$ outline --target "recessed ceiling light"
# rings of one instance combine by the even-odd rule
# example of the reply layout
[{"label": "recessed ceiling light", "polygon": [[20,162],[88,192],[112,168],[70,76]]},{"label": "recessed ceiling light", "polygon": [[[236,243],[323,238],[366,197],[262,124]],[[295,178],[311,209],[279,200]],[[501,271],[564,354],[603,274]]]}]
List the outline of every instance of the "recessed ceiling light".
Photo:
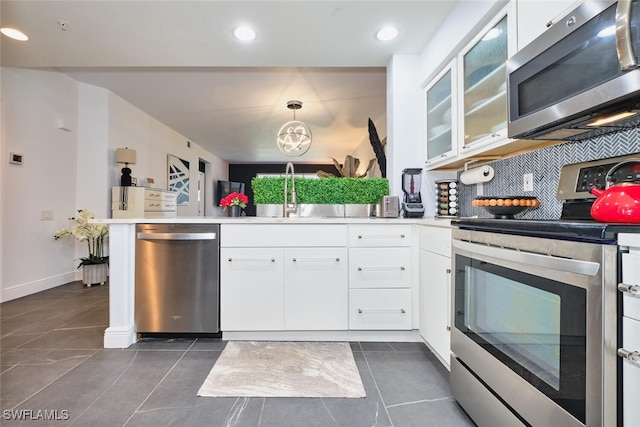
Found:
[{"label": "recessed ceiling light", "polygon": [[233,33],[235,37],[239,40],[246,41],[251,41],[255,39],[256,37],[256,33],[252,28],[245,26],[240,26],[236,28],[235,28]]},{"label": "recessed ceiling light", "polygon": [[399,32],[397,28],[390,26],[380,29],[376,34],[376,38],[381,41],[389,41],[394,39],[398,36]]},{"label": "recessed ceiling light", "polygon": [[0,28],[0,32],[6,36],[15,40],[21,41],[25,41],[29,40],[28,36],[26,35],[22,32],[16,29],[6,27],[8,28]]}]

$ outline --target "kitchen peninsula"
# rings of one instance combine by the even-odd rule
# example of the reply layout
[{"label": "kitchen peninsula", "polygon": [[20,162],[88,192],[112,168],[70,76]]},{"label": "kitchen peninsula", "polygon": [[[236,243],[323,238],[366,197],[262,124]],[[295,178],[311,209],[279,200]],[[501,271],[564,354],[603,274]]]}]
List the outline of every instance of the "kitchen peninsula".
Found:
[{"label": "kitchen peninsula", "polygon": [[418,331],[419,235],[426,241],[432,229],[445,248],[450,242],[450,221],[445,219],[363,218],[287,218],[247,217],[237,218],[195,217],[190,218],[100,219],[94,221],[110,225],[110,254],[109,325],[104,334],[104,348],[125,348],[137,340],[134,316],[136,223],[173,224],[220,224],[220,244],[221,328],[224,339],[403,341],[421,341]]}]

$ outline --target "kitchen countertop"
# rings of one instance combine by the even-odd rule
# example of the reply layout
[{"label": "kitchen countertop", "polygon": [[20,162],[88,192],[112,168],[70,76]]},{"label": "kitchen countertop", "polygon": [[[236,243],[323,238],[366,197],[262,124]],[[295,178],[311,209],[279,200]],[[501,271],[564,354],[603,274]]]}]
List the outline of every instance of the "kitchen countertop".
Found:
[{"label": "kitchen countertop", "polygon": [[218,217],[208,216],[205,217],[140,218],[112,219],[94,219],[89,222],[104,224],[133,224],[144,223],[167,224],[191,224],[195,223],[228,224],[338,224],[409,224],[424,225],[442,227],[447,227],[451,226],[451,218],[436,218],[432,217],[420,218],[388,218],[366,217],[335,218],[325,217],[294,218],[258,217]]}]

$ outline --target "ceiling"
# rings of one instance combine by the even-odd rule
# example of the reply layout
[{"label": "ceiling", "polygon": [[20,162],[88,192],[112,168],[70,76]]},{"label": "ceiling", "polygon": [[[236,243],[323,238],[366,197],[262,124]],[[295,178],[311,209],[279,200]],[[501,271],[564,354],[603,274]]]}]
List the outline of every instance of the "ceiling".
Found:
[{"label": "ceiling", "polygon": [[[330,157],[341,159],[368,138],[367,119],[372,118],[382,139],[386,136],[386,66],[392,54],[418,54],[458,0],[323,1],[299,0],[284,1],[158,0],[101,1],[93,0],[1,0],[0,5],[1,26],[18,28],[31,37],[26,43],[1,37],[0,44],[2,66],[56,68],[77,80],[106,88],[229,163],[280,163],[291,159],[280,153],[275,144],[276,133],[285,122],[293,119],[293,111],[286,108],[287,100],[300,100],[304,105],[295,118],[306,122],[312,130],[314,141],[310,150],[296,162],[330,163]],[[232,35],[233,28],[242,24],[253,26],[258,36],[253,42],[238,42]],[[388,23],[400,28],[398,38],[387,43],[375,40],[375,32]]]}]

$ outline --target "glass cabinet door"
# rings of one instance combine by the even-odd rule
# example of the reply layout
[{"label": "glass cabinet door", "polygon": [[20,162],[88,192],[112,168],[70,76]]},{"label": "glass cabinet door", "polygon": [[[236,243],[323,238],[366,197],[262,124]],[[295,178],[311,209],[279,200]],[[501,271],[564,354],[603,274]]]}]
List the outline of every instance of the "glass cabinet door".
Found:
[{"label": "glass cabinet door", "polygon": [[462,57],[462,80],[461,84],[463,89],[464,137],[463,146],[492,137],[498,131],[506,128],[507,112],[506,77],[505,64],[509,53],[508,46],[508,20],[506,14],[498,23],[483,34],[481,39],[474,44]]},{"label": "glass cabinet door", "polygon": [[431,85],[427,87],[426,92],[427,122],[427,162],[440,158],[445,157],[447,153],[454,153],[455,145],[455,135],[452,116],[455,115],[455,109],[452,100],[454,76],[455,72],[453,63],[436,77]]}]

